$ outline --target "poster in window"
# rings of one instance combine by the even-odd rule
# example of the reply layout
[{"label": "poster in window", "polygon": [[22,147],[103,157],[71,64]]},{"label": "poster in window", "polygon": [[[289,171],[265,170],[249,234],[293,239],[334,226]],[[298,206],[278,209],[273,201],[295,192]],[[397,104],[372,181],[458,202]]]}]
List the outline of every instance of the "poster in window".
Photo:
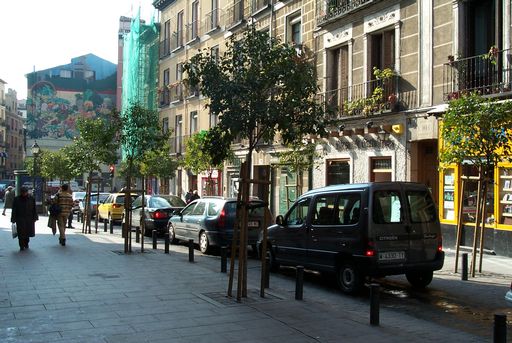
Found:
[{"label": "poster in window", "polygon": [[445,189],[443,198],[444,202],[444,209],[454,209],[454,191],[452,190],[447,190]]}]

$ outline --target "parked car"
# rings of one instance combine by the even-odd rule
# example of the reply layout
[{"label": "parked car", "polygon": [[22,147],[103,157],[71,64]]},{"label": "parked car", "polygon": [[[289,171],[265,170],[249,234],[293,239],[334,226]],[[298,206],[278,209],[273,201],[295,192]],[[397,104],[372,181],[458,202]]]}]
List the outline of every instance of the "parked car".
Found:
[{"label": "parked car", "polygon": [[[108,196],[106,200],[98,206],[98,219],[101,221],[106,221],[111,225],[122,220],[124,215],[124,211],[125,193],[113,193]],[[132,201],[138,196],[136,193],[131,194]]]},{"label": "parked car", "polygon": [[[103,193],[99,193],[99,201],[98,198],[98,193],[95,193],[91,194],[89,203],[90,205],[91,217],[95,217],[96,213],[96,209],[98,205],[98,203],[103,203],[110,195],[110,193],[105,193],[101,192]],[[79,202],[79,212],[78,212],[80,216],[83,216],[85,212],[85,206],[87,202],[86,198],[85,196],[83,200]]]},{"label": "parked car", "polygon": [[75,213],[79,213],[80,211],[80,204],[83,200],[86,194],[86,192],[81,191],[77,191],[72,193],[73,205],[72,212]]},{"label": "parked car", "polygon": [[441,232],[436,206],[427,187],[419,183],[396,182],[337,185],[312,190],[302,195],[284,216],[278,216],[275,224],[269,228],[268,240],[271,268],[275,270],[281,265],[300,265],[316,270],[336,273],[339,286],[345,293],[354,293],[362,286],[366,275],[379,277],[389,275],[404,274],[412,285],[419,288],[427,286],[433,278],[433,271],[441,269],[444,261]]},{"label": "parked car", "polygon": [[[209,253],[211,246],[217,246],[230,245],[233,235],[233,230],[236,214],[236,199],[232,198],[214,197],[204,197],[194,201],[189,204],[181,211],[169,219],[169,234],[172,241],[185,240],[193,239],[194,242],[199,244],[199,248],[202,253]],[[255,247],[257,242],[260,231],[263,227],[265,210],[270,217],[270,211],[261,200],[250,200],[249,218],[248,222],[249,234],[248,240],[249,244]]]},{"label": "parked car", "polygon": [[[168,219],[176,212],[178,212],[184,208],[186,204],[180,197],[172,195],[145,195],[144,208],[145,232],[149,237],[152,233],[152,230],[156,230],[161,234],[168,233]],[[142,201],[143,197],[139,196],[132,204],[132,215],[131,226],[141,227],[142,223]]]},{"label": "parked car", "polygon": [[510,288],[507,292],[505,296],[505,298],[507,302],[511,307],[512,305],[512,282]]}]

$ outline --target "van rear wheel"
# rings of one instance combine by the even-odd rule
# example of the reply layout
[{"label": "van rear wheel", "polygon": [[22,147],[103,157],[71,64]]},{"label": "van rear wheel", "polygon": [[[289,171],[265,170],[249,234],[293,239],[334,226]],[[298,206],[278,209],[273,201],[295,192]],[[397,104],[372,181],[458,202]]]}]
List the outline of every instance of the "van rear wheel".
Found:
[{"label": "van rear wheel", "polygon": [[361,272],[357,269],[355,263],[348,261],[350,262],[344,262],[337,270],[337,281],[339,286],[344,293],[349,294],[353,294],[358,292],[362,288],[364,278]]},{"label": "van rear wheel", "polygon": [[422,271],[418,272],[408,272],[406,273],[406,277],[408,281],[412,286],[413,288],[422,289],[429,285],[431,282],[433,278],[433,271]]}]

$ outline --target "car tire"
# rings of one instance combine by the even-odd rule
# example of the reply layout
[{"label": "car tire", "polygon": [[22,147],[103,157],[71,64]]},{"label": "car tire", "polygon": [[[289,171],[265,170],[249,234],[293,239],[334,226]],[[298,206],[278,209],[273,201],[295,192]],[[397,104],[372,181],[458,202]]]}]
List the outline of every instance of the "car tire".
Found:
[{"label": "car tire", "polygon": [[[273,251],[271,246],[268,246],[267,249],[267,255],[269,258],[269,270],[272,272],[278,272],[280,268],[280,266],[279,262],[276,261],[275,254]],[[262,250],[260,246],[260,251],[262,251]]]},{"label": "car tire", "polygon": [[171,244],[176,244],[178,243],[178,239],[176,239],[175,232],[174,228],[172,224],[170,224],[168,225],[169,239]]},{"label": "car tire", "polygon": [[355,264],[351,261],[344,262],[338,267],[336,276],[337,282],[341,290],[346,294],[354,294],[361,290],[363,283],[364,278],[361,272],[357,269]]},{"label": "car tire", "polygon": [[418,272],[407,272],[406,274],[406,278],[413,288],[419,289],[423,289],[430,284],[433,278],[433,271],[422,271]]},{"label": "car tire", "polygon": [[210,251],[210,246],[209,242],[208,237],[205,231],[201,231],[200,235],[199,236],[199,248],[201,252],[201,253],[206,254]]}]

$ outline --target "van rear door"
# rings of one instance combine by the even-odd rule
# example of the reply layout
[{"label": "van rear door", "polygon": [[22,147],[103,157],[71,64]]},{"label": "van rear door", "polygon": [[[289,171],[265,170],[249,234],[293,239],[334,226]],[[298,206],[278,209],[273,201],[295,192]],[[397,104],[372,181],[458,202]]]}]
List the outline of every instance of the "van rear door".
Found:
[{"label": "van rear door", "polygon": [[408,262],[409,244],[409,226],[403,210],[404,206],[404,201],[400,184],[395,184],[383,183],[383,184],[373,184],[371,195],[370,222],[368,235],[369,239],[369,246],[373,245],[375,247],[376,255],[379,264],[400,264]]},{"label": "van rear door", "polygon": [[404,185],[407,204],[407,213],[410,229],[410,248],[408,262],[422,262],[434,260],[437,254],[438,248],[441,244],[440,229],[436,207],[429,191],[426,187],[411,185]]}]

